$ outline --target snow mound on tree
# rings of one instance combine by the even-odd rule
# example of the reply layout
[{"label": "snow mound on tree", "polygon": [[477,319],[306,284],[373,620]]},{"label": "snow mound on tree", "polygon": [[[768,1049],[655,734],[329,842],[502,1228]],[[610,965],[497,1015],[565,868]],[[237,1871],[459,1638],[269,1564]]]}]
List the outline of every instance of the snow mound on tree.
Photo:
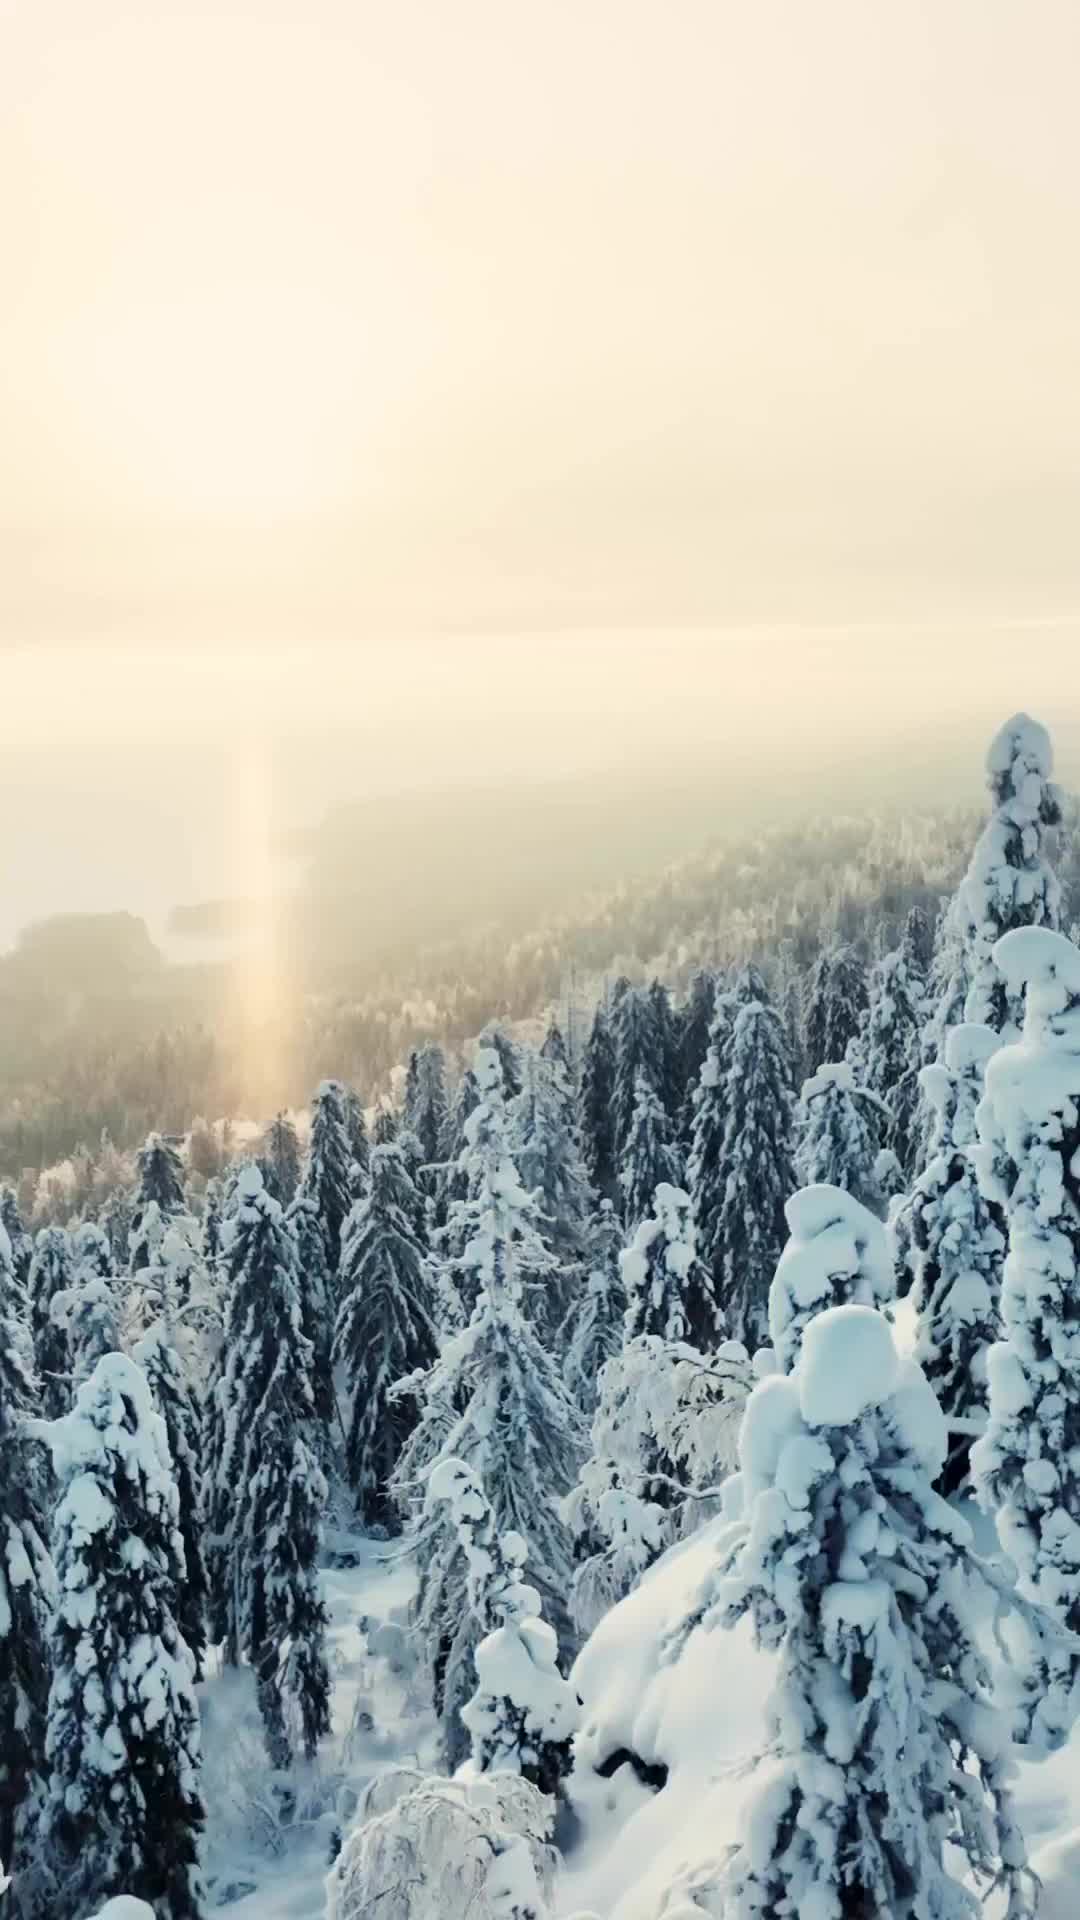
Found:
[{"label": "snow mound on tree", "polygon": [[831,1303],[853,1299],[870,1307],[891,1298],[895,1288],[893,1267],[882,1222],[843,1188],[818,1183],[794,1193],[786,1203],[785,1215],[791,1236],[778,1262],[769,1297],[770,1336],[779,1362],[786,1369],[795,1363],[801,1334],[813,1315]]},{"label": "snow mound on tree", "polygon": [[803,1418],[812,1426],[845,1426],[854,1422],[865,1410],[888,1399],[898,1381],[899,1364],[891,1329],[882,1316],[869,1306],[847,1305],[825,1310],[808,1325],[804,1338],[799,1369],[799,1401]]},{"label": "snow mound on tree", "polygon": [[[1030,1005],[1038,1012],[1050,1012],[1065,1004],[1065,991],[1080,992],[1080,950],[1067,936],[1044,927],[1018,927],[1004,934],[994,947],[993,958],[1014,992],[1027,986]],[[1037,997],[1033,1004],[1031,998],[1033,991]]]},{"label": "snow mound on tree", "polygon": [[1051,776],[1053,769],[1053,753],[1051,739],[1046,728],[1023,712],[1018,712],[1002,725],[991,741],[986,753],[985,766],[990,776],[1006,774],[1016,762],[1021,763],[1028,777],[1041,783]]}]

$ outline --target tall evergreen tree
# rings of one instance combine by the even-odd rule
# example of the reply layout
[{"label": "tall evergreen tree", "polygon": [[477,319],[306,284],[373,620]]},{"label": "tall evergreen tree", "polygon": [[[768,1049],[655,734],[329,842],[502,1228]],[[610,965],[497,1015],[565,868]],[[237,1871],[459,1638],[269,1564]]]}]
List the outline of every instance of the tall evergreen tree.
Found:
[{"label": "tall evergreen tree", "polygon": [[784,1205],[797,1184],[792,1163],[793,1094],[785,1031],[775,1009],[753,1000],[740,1008],[733,1029],[724,1099],[725,1119],[719,1166],[726,1171],[726,1181],[707,1247],[714,1260],[718,1248],[720,1259],[717,1293],[731,1335],[752,1352],[766,1337],[768,1291],[785,1236]]},{"label": "tall evergreen tree", "polygon": [[395,1142],[399,1132],[398,1118],[393,1108],[387,1102],[381,1101],[377,1107],[372,1136],[373,1146],[385,1146]]},{"label": "tall evergreen tree", "polygon": [[[1006,1210],[1008,1237],[1001,1301],[1004,1336],[988,1353],[989,1419],[986,1433],[971,1449],[971,1472],[981,1498],[996,1511],[1001,1542],[1034,1593],[1072,1634],[1080,1633],[1080,1380],[1080,1350],[1076,1337],[1080,1226],[1076,1160],[1080,1101],[1080,952],[1065,936],[1040,928],[1021,928],[1004,935],[988,957],[1002,1005],[1026,1007],[1021,1039],[995,1051],[985,1065],[985,1097],[978,1108],[978,1173],[984,1198]],[[1021,1733],[1039,1747],[1056,1747],[1067,1737],[1080,1703],[1080,1661],[1073,1652],[1034,1645],[1019,1715]]]},{"label": "tall evergreen tree", "polygon": [[428,1045],[410,1055],[405,1102],[405,1125],[418,1142],[420,1151],[420,1184],[422,1192],[433,1199],[438,1197],[442,1165],[448,1154],[450,1120],[446,1086],[445,1059],[442,1049],[434,1045]]},{"label": "tall evergreen tree", "polygon": [[823,1065],[803,1086],[795,1122],[795,1172],[800,1186],[825,1184],[846,1190],[873,1212],[884,1218],[887,1207],[878,1171],[881,1148],[881,1132],[891,1117],[877,1097],[858,1087],[849,1061]]},{"label": "tall evergreen tree", "polygon": [[1000,1300],[1006,1236],[1002,1207],[982,1194],[970,1149],[976,1144],[976,1110],[982,1097],[985,1066],[999,1041],[989,1029],[962,1024],[947,1030],[945,1061],[922,1069],[921,1080],[937,1121],[928,1162],[890,1227],[903,1293],[910,1289],[916,1315],[915,1355],[934,1388],[951,1431],[942,1490],[951,1496],[967,1482],[972,1436],[986,1425],[988,1397],[987,1354],[1002,1332]]},{"label": "tall evergreen tree", "polygon": [[151,1260],[152,1251],[145,1242],[145,1220],[148,1207],[153,1204],[163,1220],[186,1210],[183,1167],[179,1151],[174,1141],[160,1133],[152,1132],[136,1155],[138,1181],[130,1233],[130,1250],[131,1272],[137,1272]]},{"label": "tall evergreen tree", "polygon": [[479,1091],[474,1073],[470,1067],[462,1072],[456,1091],[452,1115],[449,1125],[446,1157],[439,1186],[438,1203],[440,1215],[444,1222],[453,1203],[468,1197],[468,1176],[464,1162],[467,1120],[479,1103]]},{"label": "tall evergreen tree", "polygon": [[[66,1332],[73,1392],[90,1377],[100,1358],[122,1346],[120,1327],[121,1306],[116,1279],[113,1273],[111,1249],[106,1236],[94,1222],[81,1222],[72,1235],[72,1289],[66,1305]],[[143,1215],[145,1224],[157,1210],[154,1202]],[[143,1240],[149,1259],[151,1250],[150,1242]],[[139,1273],[144,1274],[151,1270],[145,1267]]]},{"label": "tall evergreen tree", "polygon": [[731,1920],[758,1920],[780,1914],[873,1920],[960,1919],[977,1908],[966,1875],[1000,1887],[1011,1920],[1033,1920],[1037,1893],[1009,1796],[1010,1757],[989,1696],[987,1667],[961,1604],[972,1544],[965,1524],[931,1489],[945,1455],[943,1420],[920,1369],[898,1357],[887,1321],[870,1308],[849,1305],[824,1312],[809,1327],[799,1364],[790,1379],[765,1379],[751,1397],[742,1427],[740,1458],[749,1511],[745,1543],[716,1586],[720,1624],[750,1617],[758,1645],[779,1656],[769,1711],[772,1759],[745,1812],[740,1839],[703,1895]]},{"label": "tall evergreen tree", "polygon": [[480,1045],[495,1052],[500,1061],[504,1097],[508,1104],[521,1092],[521,1074],[518,1048],[504,1029],[496,1021],[488,1025],[480,1037]]},{"label": "tall evergreen tree", "polygon": [[322,1226],[313,1201],[304,1191],[298,1191],[285,1216],[285,1224],[295,1240],[297,1280],[302,1332],[311,1349],[311,1377],[314,1418],[314,1443],[324,1468],[329,1464],[333,1449],[332,1432],[338,1418],[332,1371],[333,1308]]},{"label": "tall evergreen tree", "polygon": [[24,1298],[28,1298],[30,1270],[33,1254],[33,1239],[24,1227],[14,1189],[3,1185],[0,1189],[0,1225],[7,1234],[10,1247],[14,1281]]},{"label": "tall evergreen tree", "polygon": [[904,1176],[911,1175],[916,1148],[922,1037],[925,1015],[926,980],[921,970],[920,947],[910,922],[898,949],[884,955],[873,969],[870,988],[870,1002],[864,1030],[850,1057],[858,1078],[889,1110],[883,1144],[894,1152]]},{"label": "tall evergreen tree", "polygon": [[511,1772],[529,1780],[543,1792],[554,1796],[570,1769],[573,1735],[580,1720],[580,1703],[571,1685],[558,1671],[556,1635],[542,1616],[540,1597],[522,1578],[527,1549],[520,1533],[499,1533],[494,1512],[478,1477],[461,1459],[442,1459],[429,1480],[429,1500],[447,1501],[466,1563],[466,1589],[469,1611],[482,1636],[474,1652],[478,1690],[462,1711],[462,1719],[473,1740],[472,1763],[478,1773]]},{"label": "tall evergreen tree", "polygon": [[573,1075],[567,1045],[561,1028],[553,1014],[549,1020],[544,1039],[540,1049],[540,1056],[548,1063],[556,1077],[561,1079],[565,1084],[569,1098],[573,1098]]},{"label": "tall evergreen tree", "polygon": [[288,1112],[279,1111],[267,1130],[262,1143],[261,1161],[266,1188],[286,1210],[295,1198],[301,1175],[301,1155],[296,1127]]},{"label": "tall evergreen tree", "polygon": [[692,1208],[698,1254],[711,1271],[716,1287],[723,1284],[723,1252],[720,1229],[729,1168],[724,1160],[727,1119],[727,1072],[735,1003],[732,995],[720,994],[716,999],[706,1054],[692,1099],[693,1117],[686,1177]]},{"label": "tall evergreen tree", "polygon": [[601,1004],[596,1011],[585,1050],[578,1104],[584,1165],[592,1187],[603,1198],[614,1201],[618,1192],[613,1105],[615,1059],[614,1044],[606,1012]]},{"label": "tall evergreen tree", "polygon": [[201,1244],[204,1261],[209,1269],[215,1268],[219,1256],[224,1199],[224,1182],[218,1178],[207,1183],[202,1225]]},{"label": "tall evergreen tree", "polygon": [[865,970],[854,947],[841,941],[830,941],[822,946],[807,981],[803,1018],[804,1046],[808,1075],[812,1076],[825,1064],[844,1061],[849,1045],[858,1038],[868,1004]]},{"label": "tall evergreen tree", "polygon": [[673,1124],[677,1121],[681,1110],[683,1089],[680,1067],[680,1030],[668,989],[658,978],[654,978],[648,989],[648,1004],[653,1024],[659,1077],[657,1087],[669,1119]]},{"label": "tall evergreen tree", "polygon": [[287,1767],[294,1746],[286,1711],[298,1720],[305,1752],[310,1756],[329,1725],[329,1680],[324,1647],[326,1616],[319,1592],[317,1561],[326,1484],[318,1465],[311,1346],[303,1334],[296,1243],[277,1202],[266,1193],[258,1169],[250,1163],[239,1170],[234,1207],[226,1222],[221,1259],[227,1298],[224,1342],[209,1430],[211,1565],[217,1633],[235,1653],[248,1655],[254,1668],[271,1764]]},{"label": "tall evergreen tree", "polygon": [[588,1182],[576,1132],[573,1101],[563,1068],[549,1059],[525,1049],[521,1055],[522,1090],[509,1109],[511,1149],[521,1182],[538,1204],[542,1237],[555,1263],[538,1304],[538,1322],[552,1341],[582,1287],[594,1198]]},{"label": "tall evergreen tree", "polygon": [[114,1352],[103,1359],[79,1391],[73,1411],[46,1429],[61,1494],[53,1522],[53,1552],[62,1599],[53,1626],[53,1680],[48,1703],[47,1749],[51,1778],[42,1821],[42,1851],[62,1892],[62,1911],[84,1915],[121,1893],[147,1900],[161,1920],[198,1920],[203,1905],[197,1846],[204,1816],[199,1787],[199,1727],[191,1657],[177,1626],[177,1585],[184,1572],[177,1497],[163,1422],[154,1410],[146,1378],[130,1359]]},{"label": "tall evergreen tree", "polygon": [[986,769],[994,812],[975,849],[959,895],[966,942],[968,988],[964,1019],[991,1027],[1007,1042],[1016,1038],[1023,1024],[1023,1001],[1009,991],[994,956],[997,940],[1008,931],[1031,926],[1056,930],[1060,923],[1060,886],[1044,855],[1045,834],[1061,822],[1060,792],[1051,780],[1053,757],[1049,735],[1041,725],[1020,712],[1003,725],[987,750]]},{"label": "tall evergreen tree", "polygon": [[569,1391],[582,1412],[590,1417],[595,1408],[600,1369],[623,1346],[626,1297],[618,1258],[622,1249],[622,1228],[610,1201],[603,1199],[592,1223],[589,1239],[586,1285],[581,1299],[571,1303],[558,1343],[564,1352],[563,1373]]},{"label": "tall evergreen tree", "polygon": [[183,1576],[178,1585],[175,1612],[180,1633],[193,1658],[195,1680],[201,1680],[206,1649],[206,1623],[208,1580],[203,1548],[204,1527],[200,1416],[179,1354],[173,1343],[166,1318],[159,1319],[133,1350],[133,1358],[147,1378],[155,1408],[162,1419],[177,1492],[177,1526],[183,1546]]},{"label": "tall evergreen tree", "polygon": [[334,1339],[334,1360],[341,1368],[351,1400],[344,1462],[362,1522],[389,1525],[396,1514],[388,1487],[402,1449],[417,1422],[419,1411],[416,1394],[393,1391],[409,1375],[428,1372],[436,1361],[438,1345],[424,1251],[414,1231],[415,1197],[403,1157],[396,1144],[372,1149],[368,1193],[351,1211],[343,1236],[339,1302]]},{"label": "tall evergreen tree", "polygon": [[708,969],[700,969],[692,976],[687,997],[679,1018],[679,1074],[681,1085],[680,1130],[688,1151],[692,1140],[696,1090],[708,1052],[719,984],[716,973]]},{"label": "tall evergreen tree", "polygon": [[[465,1125],[471,1199],[460,1204],[470,1225],[463,1258],[472,1271],[476,1307],[465,1330],[448,1344],[424,1384],[424,1411],[399,1461],[395,1491],[406,1508],[415,1507],[417,1487],[436,1461],[460,1457],[483,1482],[501,1533],[514,1528],[528,1541],[527,1571],[565,1648],[569,1646],[570,1543],[557,1504],[573,1481],[584,1442],[580,1419],[553,1364],[522,1311],[521,1271],[536,1272],[544,1262],[534,1204],[517,1179],[510,1148],[500,1063],[495,1050],[481,1047],[474,1062],[480,1101]],[[460,1714],[469,1692],[476,1630],[464,1605],[466,1569],[458,1541],[444,1518],[428,1509],[415,1514],[414,1532],[421,1573],[418,1613],[433,1648],[436,1701],[442,1718],[448,1757],[453,1765],[466,1749]]]},{"label": "tall evergreen tree", "polygon": [[622,1192],[622,1218],[631,1233],[650,1212],[658,1184],[678,1186],[683,1176],[681,1153],[672,1139],[667,1111],[653,1084],[642,1074],[638,1077],[635,1106],[630,1129],[624,1145],[619,1181]]},{"label": "tall evergreen tree", "polygon": [[[71,1400],[71,1360],[64,1308],[73,1286],[74,1270],[71,1242],[67,1231],[57,1225],[41,1228],[36,1238],[29,1282],[34,1371],[40,1384],[42,1410],[46,1418],[54,1419],[67,1411]],[[60,1302],[54,1313],[54,1302]]]},{"label": "tall evergreen tree", "polygon": [[360,1194],[366,1184],[369,1166],[370,1144],[368,1137],[363,1103],[357,1091],[350,1086],[342,1085],[342,1103],[352,1162],[350,1177],[350,1192],[354,1198]]},{"label": "tall evergreen tree", "polygon": [[114,1273],[126,1273],[130,1271],[130,1250],[133,1209],[131,1196],[126,1189],[117,1187],[112,1190],[105,1203],[100,1216],[102,1226],[110,1245]]},{"label": "tall evergreen tree", "polygon": [[654,1007],[648,989],[627,987],[616,1004],[613,1027],[615,1056],[612,1092],[612,1120],[616,1166],[623,1166],[638,1101],[639,1081],[643,1079],[663,1106],[666,1086],[665,1034],[658,1026]]},{"label": "tall evergreen tree", "polygon": [[24,1332],[14,1315],[19,1290],[11,1246],[4,1226],[0,1224],[0,1697],[0,1860],[18,1876],[28,1855],[32,1860],[34,1831],[45,1781],[45,1712],[49,1667],[46,1640],[48,1622],[55,1599],[55,1579],[45,1542],[46,1529],[40,1496],[40,1475],[33,1461],[25,1422],[38,1411]]},{"label": "tall evergreen tree", "polygon": [[351,1172],[353,1161],[353,1143],[349,1134],[344,1088],[339,1081],[322,1081],[312,1098],[310,1141],[301,1190],[314,1207],[321,1223],[324,1237],[327,1268],[332,1287],[336,1284],[342,1226],[352,1203]]},{"label": "tall evergreen tree", "polygon": [[621,1256],[620,1271],[627,1298],[626,1339],[653,1334],[669,1342],[684,1342],[703,1352],[712,1352],[724,1336],[724,1318],[716,1299],[712,1276],[697,1256],[689,1195],[682,1189],[662,1181],[655,1189],[652,1215],[641,1221],[627,1250]]}]

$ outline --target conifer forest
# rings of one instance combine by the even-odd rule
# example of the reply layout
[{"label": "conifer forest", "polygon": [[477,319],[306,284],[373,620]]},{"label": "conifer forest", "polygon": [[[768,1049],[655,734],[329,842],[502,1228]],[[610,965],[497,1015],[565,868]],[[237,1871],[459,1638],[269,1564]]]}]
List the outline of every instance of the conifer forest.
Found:
[{"label": "conifer forest", "polygon": [[0,0],[0,1920],[1080,1920],[1080,0]]},{"label": "conifer forest", "polygon": [[720,843],[583,914],[558,942],[546,926],[480,980],[491,1010],[471,1035],[434,983],[402,1057],[327,1077],[270,1116],[203,1115],[17,1169],[0,1193],[0,1506],[0,1847],[12,1920],[201,1920],[221,1908],[244,1920],[693,1920],[1032,1920],[1076,1911],[1080,1716],[1080,885],[1075,802],[1055,784],[1048,731],[1019,713],[989,741],[984,812],[823,825],[809,886],[803,829]]}]

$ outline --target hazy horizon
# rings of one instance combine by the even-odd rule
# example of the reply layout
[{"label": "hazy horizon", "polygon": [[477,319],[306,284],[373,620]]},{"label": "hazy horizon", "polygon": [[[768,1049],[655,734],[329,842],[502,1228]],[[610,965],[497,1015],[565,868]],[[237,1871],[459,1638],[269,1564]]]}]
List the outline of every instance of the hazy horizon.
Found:
[{"label": "hazy horizon", "polygon": [[0,6],[0,203],[7,285],[0,381],[0,772],[8,820],[0,942],[36,913],[124,904],[159,918],[170,902],[267,884],[274,836],[354,797],[471,781],[510,782],[744,759],[761,785],[818,759],[812,802],[841,805],[861,766],[918,756],[920,740],[957,740],[956,792],[977,801],[983,740],[1008,712],[1029,706],[1068,742],[1080,642],[1079,126],[1072,95],[1080,57],[1080,14],[1063,0],[1039,8],[1039,30],[1004,0],[785,3],[625,0],[547,6],[266,0],[176,9],[159,0]]}]

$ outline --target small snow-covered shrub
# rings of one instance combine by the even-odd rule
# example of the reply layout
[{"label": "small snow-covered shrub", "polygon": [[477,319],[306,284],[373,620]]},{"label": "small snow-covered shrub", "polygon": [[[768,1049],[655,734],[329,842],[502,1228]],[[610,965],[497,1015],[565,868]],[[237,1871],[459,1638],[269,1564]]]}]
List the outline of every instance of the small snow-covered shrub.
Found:
[{"label": "small snow-covered shrub", "polygon": [[504,1773],[452,1780],[400,1768],[376,1777],[364,1796],[357,1821],[327,1879],[327,1920],[457,1920],[546,1920],[556,1858],[549,1844],[553,1804],[522,1777]]}]

